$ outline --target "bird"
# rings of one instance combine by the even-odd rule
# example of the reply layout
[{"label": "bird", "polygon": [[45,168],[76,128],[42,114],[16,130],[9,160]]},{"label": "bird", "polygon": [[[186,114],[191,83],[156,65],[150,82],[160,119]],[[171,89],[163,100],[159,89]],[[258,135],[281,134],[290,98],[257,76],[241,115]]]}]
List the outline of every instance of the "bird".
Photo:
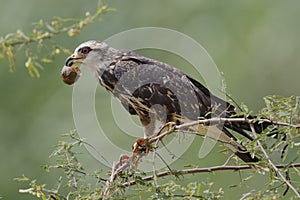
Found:
[{"label": "bird", "polygon": [[[111,47],[104,42],[93,40],[89,40],[79,45],[75,50],[73,54],[66,59],[65,64],[61,72],[62,79],[68,84],[74,84],[80,75],[80,70],[73,65],[79,64],[93,71],[100,84],[115,97],[116,97],[130,114],[138,116],[144,129],[144,138],[148,138],[152,136],[156,133],[157,123],[160,122],[162,127],[169,123],[173,123],[177,125],[201,119],[208,119],[216,116],[231,118],[238,116],[235,106],[228,102],[214,95],[203,85],[191,76],[183,72],[171,65],[160,61],[142,56],[132,51],[121,50]],[[222,125],[214,125],[214,129],[208,129],[213,132],[209,134],[227,147],[242,160],[247,163],[252,163],[260,161],[257,156],[252,156],[245,146],[234,136],[233,132],[237,133],[251,141],[253,140],[252,136],[246,132],[252,131],[250,125],[245,122],[226,122]],[[253,125],[256,133],[260,133],[272,124],[265,122],[255,122]],[[247,116],[248,119],[254,119],[256,116]],[[201,132],[202,129],[196,129]]]}]

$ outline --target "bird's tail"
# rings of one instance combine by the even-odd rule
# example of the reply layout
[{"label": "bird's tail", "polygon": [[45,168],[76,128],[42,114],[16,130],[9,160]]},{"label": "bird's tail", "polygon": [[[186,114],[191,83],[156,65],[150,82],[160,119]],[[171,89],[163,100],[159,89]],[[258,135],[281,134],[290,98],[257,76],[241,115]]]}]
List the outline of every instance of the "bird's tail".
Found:
[{"label": "bird's tail", "polygon": [[226,142],[223,138],[223,142],[221,136],[219,140],[220,141],[227,147],[236,155],[242,160],[247,163],[254,163],[259,161],[259,158],[255,156],[252,156],[246,147],[239,143],[235,137],[229,132],[227,128],[223,127],[222,131],[225,133],[227,139],[227,141],[229,137],[231,142]]},{"label": "bird's tail", "polygon": [[[254,138],[245,131],[247,131],[252,132],[250,124],[246,122],[234,122],[232,123],[225,123],[224,125],[225,127],[234,131],[238,133],[252,141]],[[270,122],[264,121],[263,122],[259,121],[257,121],[253,123],[253,127],[256,133],[259,134],[260,134],[265,130],[269,128],[270,128],[270,133],[266,136],[271,136],[276,138],[282,133],[275,127],[271,127],[274,125]],[[251,120],[257,118],[254,116],[249,116],[246,118]],[[240,118],[240,116],[236,116],[233,118]]]},{"label": "bird's tail", "polygon": [[[251,141],[255,140],[254,139],[248,132],[252,132],[250,124],[246,122],[236,122],[232,123],[225,123],[224,126],[223,130],[227,135],[231,133],[227,130],[230,129],[247,138]],[[270,132],[270,133],[266,135],[271,137],[278,138],[282,133],[270,122],[262,121],[264,122],[261,122],[257,121],[253,123],[253,127],[256,133],[260,134],[265,130],[269,128]],[[252,157],[245,147],[241,146],[243,147],[238,147],[240,151],[235,152],[236,155],[246,162],[257,162],[260,160],[256,157]],[[254,119],[257,117],[253,116],[248,116],[247,119]],[[282,140],[285,140],[285,136],[283,136]],[[238,118],[240,117],[235,117]]]},{"label": "bird's tail", "polygon": [[[247,163],[254,163],[259,161],[258,157],[252,155],[245,146],[238,142],[237,138],[229,131],[231,130],[247,138],[251,141],[255,139],[249,134],[251,131],[251,126],[246,122],[233,122],[231,123],[227,122],[222,125],[217,125],[209,126],[209,130],[207,127],[200,124],[195,125],[198,127],[189,127],[189,130],[194,130],[205,137],[208,137],[215,140],[220,142],[227,147],[236,155],[242,160]],[[267,122],[254,122],[253,125],[256,133],[258,134],[262,133],[265,129],[269,127],[274,124]],[[278,135],[279,133],[274,127],[269,135],[269,136],[274,135]],[[254,117],[250,117],[247,119],[254,119]],[[239,116],[235,118],[240,118]]]},{"label": "bird's tail", "polygon": [[[245,162],[257,162],[260,160],[255,156],[251,156],[250,152],[248,151],[246,147],[245,147],[241,144],[239,144],[236,140],[235,143],[238,143],[233,147],[235,148],[231,148],[227,145],[223,144],[228,147],[239,157],[239,158]],[[253,140],[251,136],[242,129],[239,129],[235,128],[233,130],[246,137],[252,141]],[[227,129],[225,124],[225,127],[223,127],[223,131],[226,132],[230,133]],[[231,137],[234,138],[235,140],[235,137]]]},{"label": "bird's tail", "polygon": [[238,142],[237,140],[230,132],[226,127],[219,127],[218,125],[212,126],[209,127],[209,129],[205,128],[206,127],[202,125],[198,125],[197,130],[198,133],[204,133],[203,136],[220,142],[225,146],[228,148],[241,159],[245,162],[249,163],[252,162],[258,162],[259,160],[256,156],[253,157],[247,149],[247,148]]}]

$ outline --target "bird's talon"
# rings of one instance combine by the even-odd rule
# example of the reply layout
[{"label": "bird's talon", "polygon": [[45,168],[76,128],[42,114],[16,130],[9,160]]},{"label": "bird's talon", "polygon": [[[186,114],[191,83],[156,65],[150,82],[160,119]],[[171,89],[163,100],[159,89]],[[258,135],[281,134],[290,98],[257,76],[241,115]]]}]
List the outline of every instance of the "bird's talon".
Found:
[{"label": "bird's talon", "polygon": [[134,155],[135,154],[140,154],[140,153],[144,154],[148,154],[151,149],[151,146],[149,142],[148,143],[148,139],[140,138],[138,138],[132,147]]},{"label": "bird's talon", "polygon": [[115,169],[117,169],[125,164],[128,160],[128,159],[132,158],[131,157],[125,154],[121,154],[119,160],[114,166]]}]

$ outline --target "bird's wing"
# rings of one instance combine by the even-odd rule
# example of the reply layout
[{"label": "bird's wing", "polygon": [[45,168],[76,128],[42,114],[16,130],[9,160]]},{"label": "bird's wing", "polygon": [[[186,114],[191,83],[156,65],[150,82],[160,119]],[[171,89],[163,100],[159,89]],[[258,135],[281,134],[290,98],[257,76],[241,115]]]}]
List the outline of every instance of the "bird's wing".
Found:
[{"label": "bird's wing", "polygon": [[172,66],[165,63],[161,62],[131,53],[124,56],[119,61],[115,63],[114,71],[114,75],[118,81],[119,88],[127,89],[128,93],[134,94],[147,102],[151,106],[158,104],[165,105],[173,102],[177,113],[179,112],[186,117],[190,119],[195,120],[201,117],[210,117],[212,111],[216,117],[222,115],[227,117],[235,113],[232,105],[211,94],[207,88],[189,76]]},{"label": "bird's wing", "polygon": [[[120,61],[115,64],[114,73],[115,77],[118,79],[118,83],[116,84],[115,89],[118,93],[121,91],[125,92],[131,96],[135,97],[147,107],[149,108],[155,105],[160,105],[166,108],[169,113],[175,113],[180,114],[185,113],[186,117],[196,119],[200,116],[198,99],[190,82],[186,76],[175,69],[156,61],[139,56],[124,56]],[[203,113],[207,113],[208,107],[203,110]],[[207,105],[207,101],[201,105]]]}]

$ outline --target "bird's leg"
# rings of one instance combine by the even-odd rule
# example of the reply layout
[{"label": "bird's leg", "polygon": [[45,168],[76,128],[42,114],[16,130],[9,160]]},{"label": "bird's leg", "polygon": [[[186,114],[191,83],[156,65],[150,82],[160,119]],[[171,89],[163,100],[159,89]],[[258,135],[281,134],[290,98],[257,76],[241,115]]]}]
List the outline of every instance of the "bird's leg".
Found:
[{"label": "bird's leg", "polygon": [[[135,143],[132,147],[133,149],[133,153],[135,154],[142,153],[143,155],[147,155],[152,148],[153,148],[149,142],[148,139],[150,138],[138,138]],[[153,135],[149,137],[157,136],[168,131],[171,131],[175,129],[176,123],[174,122],[169,122],[165,124],[159,129],[159,131],[155,134],[151,134]]]},{"label": "bird's leg", "polygon": [[144,116],[143,119],[141,116],[140,119],[142,124],[145,129],[144,133],[144,137],[145,139],[148,138],[154,134],[156,126],[156,120],[154,114],[150,114],[150,116],[148,113],[148,116]]},{"label": "bird's leg", "polygon": [[144,138],[138,138],[132,147],[134,155],[135,154],[140,154],[147,155],[151,149],[151,146],[148,141],[148,138],[154,134],[155,130],[155,118],[154,114],[150,114],[150,116],[149,113],[145,114],[141,114],[140,116],[140,120],[143,126],[145,127]]}]

